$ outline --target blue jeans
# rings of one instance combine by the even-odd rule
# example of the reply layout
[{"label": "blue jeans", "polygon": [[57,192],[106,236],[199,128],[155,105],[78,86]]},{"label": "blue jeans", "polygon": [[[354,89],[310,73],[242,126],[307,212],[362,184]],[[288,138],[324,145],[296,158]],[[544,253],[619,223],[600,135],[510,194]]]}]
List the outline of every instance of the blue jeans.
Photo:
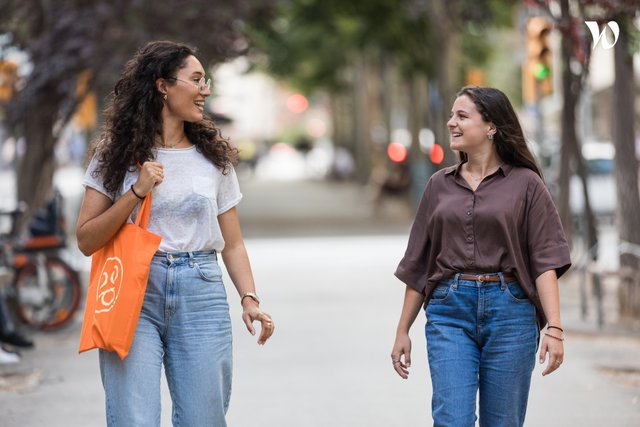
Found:
[{"label": "blue jeans", "polygon": [[225,290],[215,251],[172,254],[157,254],[153,257],[144,301],[130,353],[122,362],[115,353],[100,350],[99,356],[102,381],[105,390],[107,423],[111,427],[156,427],[160,426],[161,402],[160,381],[163,364],[173,404],[172,419],[174,426],[226,426],[225,416],[231,393],[232,365],[232,347],[231,324]]},{"label": "blue jeans", "polygon": [[432,406],[432,416],[436,427],[473,427],[476,420],[476,397],[479,389],[479,414],[480,426],[493,427],[514,427],[523,425],[525,416],[532,372],[534,367],[539,335],[536,319],[535,307],[527,298],[517,281],[505,281],[501,272],[499,282],[484,282],[458,279],[459,273],[452,279],[440,283],[433,292],[426,308],[427,323],[425,328],[429,364],[433,389]]}]

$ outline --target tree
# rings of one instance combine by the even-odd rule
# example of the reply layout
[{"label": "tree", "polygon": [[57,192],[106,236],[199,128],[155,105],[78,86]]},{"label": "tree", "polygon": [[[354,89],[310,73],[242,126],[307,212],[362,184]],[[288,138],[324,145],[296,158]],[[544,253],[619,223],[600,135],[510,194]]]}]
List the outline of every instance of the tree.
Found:
[{"label": "tree", "polygon": [[[635,95],[631,38],[638,35],[638,30],[633,24],[633,19],[640,14],[640,4],[634,0],[621,0],[614,2],[606,0],[585,0],[581,1],[559,0],[561,16],[557,24],[563,35],[562,51],[563,55],[563,92],[564,102],[563,113],[562,154],[559,210],[566,230],[570,230],[568,194],[569,166],[572,157],[576,161],[578,173],[582,178],[588,227],[588,247],[594,247],[597,243],[595,221],[589,205],[586,185],[586,172],[575,130],[575,109],[588,71],[590,52],[586,35],[580,36],[578,26],[582,27],[585,21],[596,21],[601,25],[614,20],[622,27],[614,52],[615,74],[612,131],[613,141],[616,148],[615,170],[618,206],[617,213],[618,233],[623,244],[620,259],[620,275],[621,279],[619,301],[620,314],[624,318],[640,319],[640,259],[625,248],[640,244],[640,195],[638,185],[638,169],[636,161],[633,124]],[[542,8],[552,17],[548,0],[527,1]],[[571,63],[581,64],[581,73],[576,74],[571,71]]]},{"label": "tree", "polygon": [[[545,0],[535,0],[525,2],[536,9],[554,23],[554,27],[561,32],[561,67],[562,97],[560,163],[557,181],[559,192],[556,199],[558,209],[568,240],[572,243],[573,216],[569,202],[570,179],[574,168],[582,183],[582,189],[584,201],[584,219],[587,237],[586,242],[587,248],[595,248],[597,244],[597,236],[596,219],[593,213],[589,196],[586,167],[580,148],[581,144],[576,129],[576,109],[588,75],[590,59],[590,51],[584,48],[587,39],[579,32],[580,17],[585,15],[584,5],[580,4],[571,6],[570,0],[558,0],[556,4],[561,12],[555,16],[551,11],[550,2]],[[592,259],[596,258],[597,253],[594,249],[592,253]],[[579,16],[573,15],[572,10],[578,10]]]},{"label": "tree", "polygon": [[640,320],[640,255],[637,250],[633,251],[628,248],[640,247],[640,193],[638,185],[638,165],[636,160],[634,128],[634,107],[636,94],[634,80],[633,54],[630,42],[632,35],[638,36],[638,30],[633,24],[633,17],[640,14],[640,6],[636,6],[635,10],[619,11],[615,19],[622,28],[614,53],[615,69],[613,119],[613,140],[616,148],[615,169],[619,218],[618,223],[619,238],[622,243],[620,257],[620,273],[619,304],[621,318],[629,320]]},{"label": "tree", "polygon": [[[409,61],[423,61],[429,49],[427,22],[418,15],[412,15],[404,2],[385,0],[346,2],[336,0],[283,2],[272,20],[257,22],[249,32],[256,48],[253,59],[265,59],[261,66],[270,73],[309,94],[321,91],[328,93],[332,99],[334,123],[334,142],[352,149],[358,162],[360,179],[366,180],[370,166],[370,126],[374,116],[382,116],[389,140],[392,96],[390,89],[398,68],[409,67]],[[412,54],[407,49],[410,42]]]},{"label": "tree", "polygon": [[53,151],[61,130],[70,119],[83,95],[77,95],[77,79],[89,70],[91,76],[85,94],[95,90],[102,101],[111,88],[124,62],[131,57],[136,49],[153,39],[172,39],[197,46],[202,60],[208,60],[210,65],[244,53],[248,47],[242,31],[243,23],[269,11],[271,1],[227,0],[213,3],[205,1],[168,0],[161,4],[147,0],[128,1],[124,0],[56,0],[6,0],[0,4],[0,33],[9,35],[9,43],[3,48],[17,48],[28,55],[31,70],[16,89],[8,107],[8,124],[13,134],[25,137],[27,150],[18,168],[18,198],[27,202],[31,213],[40,206],[50,193],[53,173],[55,169]]},{"label": "tree", "polygon": [[[334,139],[337,144],[352,146],[360,166],[360,179],[367,178],[370,167],[370,126],[375,121],[380,121],[386,131],[387,142],[391,139],[392,117],[407,116],[413,139],[411,153],[418,154],[418,130],[425,127],[439,130],[436,141],[448,138],[445,122],[453,97],[462,80],[460,56],[475,58],[479,62],[487,57],[480,54],[488,50],[488,42],[477,36],[485,27],[509,21],[511,7],[516,1],[493,1],[480,2],[467,0],[446,1],[406,0],[375,0],[346,2],[338,0],[298,0],[281,4],[273,19],[257,23],[250,33],[257,51],[262,52],[266,70],[309,93],[322,90],[331,94],[333,106],[342,106],[340,114],[334,113]],[[427,162],[423,154],[418,161]],[[348,126],[350,131],[342,132]]]}]

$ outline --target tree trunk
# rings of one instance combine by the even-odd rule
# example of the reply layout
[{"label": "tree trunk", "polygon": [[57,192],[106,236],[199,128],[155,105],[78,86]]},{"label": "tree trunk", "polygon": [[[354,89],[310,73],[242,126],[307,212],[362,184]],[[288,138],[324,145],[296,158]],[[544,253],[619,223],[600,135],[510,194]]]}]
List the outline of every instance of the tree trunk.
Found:
[{"label": "tree trunk", "polygon": [[[580,77],[572,74],[569,67],[570,58],[566,55],[570,52],[563,51],[564,56],[563,79],[563,95],[564,101],[562,113],[562,123],[561,142],[564,149],[563,153],[569,160],[574,159],[577,174],[581,181],[584,204],[582,213],[585,225],[587,250],[593,248],[597,245],[597,235],[596,220],[592,210],[588,189],[587,172],[576,131],[576,108],[581,89]],[[562,169],[565,188],[561,191],[563,214],[561,218],[569,222],[563,223],[566,232],[571,235],[571,225],[572,213],[568,202],[570,189],[568,172],[570,168]],[[596,259],[597,251],[593,250],[591,259]],[[563,50],[566,46],[563,39]]]},{"label": "tree trunk", "polygon": [[370,152],[370,162],[371,174],[374,175],[385,165],[386,159],[386,147],[391,138],[391,119],[392,103],[391,70],[392,66],[387,54],[381,52],[377,59],[370,62],[369,64],[371,71],[369,72],[371,84],[368,85],[369,128]]},{"label": "tree trunk", "polygon": [[[630,20],[626,17],[620,16],[616,21],[622,26],[619,37],[614,49],[615,77],[613,91],[613,139],[616,151],[615,160],[615,172],[617,188],[619,238],[622,243],[629,243],[633,245],[640,245],[640,195],[638,184],[638,171],[635,153],[634,134],[634,96],[635,92],[633,66],[633,60],[630,50],[628,35],[632,26]],[[621,250],[620,256],[621,278],[619,293],[620,317],[627,320],[640,319],[640,260],[637,255]]]},{"label": "tree trunk", "polygon": [[428,125],[427,119],[428,115],[427,94],[427,82],[425,77],[419,74],[408,77],[409,94],[407,98],[409,102],[408,108],[409,128],[412,138],[409,156],[411,179],[409,196],[412,207],[416,210],[421,199],[426,184],[434,169],[429,157],[420,147],[420,131]]},{"label": "tree trunk", "polygon": [[[572,242],[572,214],[569,202],[570,198],[570,180],[571,170],[570,165],[572,158],[575,162],[576,171],[581,181],[584,204],[582,215],[584,220],[586,236],[586,249],[595,248],[598,242],[596,219],[592,211],[588,189],[587,172],[576,131],[576,108],[582,89],[582,76],[573,74],[570,65],[573,54],[573,41],[568,34],[564,33],[562,37],[562,51],[563,65],[562,69],[563,99],[561,143],[562,143],[562,157],[560,175],[560,193],[559,210],[564,229],[568,239]],[[566,26],[570,27],[571,18],[568,0],[561,0],[561,8],[563,20],[567,22]],[[592,255],[594,261],[597,257],[597,250],[593,250]]]},{"label": "tree trunk", "polygon": [[351,105],[352,101],[351,97],[343,93],[333,93],[331,96],[331,116],[333,125],[333,141],[336,146],[347,148],[353,155],[354,150],[353,131],[353,122],[351,119],[351,114],[353,113],[353,109]]},{"label": "tree trunk", "polygon": [[367,65],[363,55],[357,55],[354,66],[354,73],[352,81],[353,91],[353,107],[354,133],[353,135],[355,146],[356,178],[362,183],[367,183],[371,171],[370,150],[370,124],[368,107],[367,80],[368,82]]},{"label": "tree trunk", "polygon": [[[567,240],[572,246],[572,216],[570,204],[570,199],[571,157],[572,159],[571,144],[564,142],[570,137],[564,133],[570,128],[572,129],[575,136],[575,113],[571,113],[572,110],[567,107],[573,97],[571,90],[571,72],[570,68],[571,54],[571,42],[568,35],[563,33],[561,45],[562,59],[562,69],[561,73],[562,80],[563,100],[561,140],[559,172],[557,179],[558,190],[556,203]],[[571,18],[569,7],[568,0],[561,0],[560,4],[563,22],[570,22]]]},{"label": "tree trunk", "polygon": [[439,53],[437,60],[436,73],[437,88],[439,93],[434,98],[439,100],[439,105],[433,105],[433,130],[436,137],[436,142],[443,145],[445,156],[443,166],[450,165],[458,161],[455,155],[449,148],[449,136],[446,124],[455,95],[460,87],[461,82],[457,73],[460,68],[460,57],[462,37],[455,21],[455,17],[451,17],[447,12],[445,4],[447,0],[437,0],[432,3],[431,23],[435,26],[434,33],[438,41]]},{"label": "tree trunk", "polygon": [[411,135],[411,144],[408,150],[408,159],[410,171],[412,179],[411,179],[409,195],[411,206],[417,209],[419,201],[417,195],[420,191],[418,188],[419,184],[416,179],[417,174],[417,170],[423,163],[423,155],[420,149],[419,136],[420,129],[422,124],[420,115],[421,111],[420,104],[425,95],[420,90],[421,85],[419,84],[417,76],[413,75],[407,78],[408,95],[407,98],[408,103],[407,107],[408,115],[408,128]]},{"label": "tree trunk", "polygon": [[329,96],[329,111],[332,125],[331,128],[332,140],[335,146],[344,146],[345,144],[342,135],[344,131],[341,125],[340,118],[340,99],[341,95],[332,92]]},{"label": "tree trunk", "polygon": [[394,84],[393,75],[394,67],[390,59],[388,53],[383,53],[381,68],[381,76],[382,86],[380,89],[380,100],[382,115],[382,121],[386,134],[386,144],[391,141],[392,124],[393,102]]},{"label": "tree trunk", "polygon": [[24,134],[26,149],[24,154],[17,167],[17,195],[18,201],[26,202],[27,210],[16,225],[17,232],[22,232],[30,221],[33,214],[44,204],[51,193],[55,163],[54,149],[57,139],[54,135],[53,131],[57,114],[51,110],[50,105],[59,105],[60,101],[52,99],[57,94],[48,94],[43,90],[41,106],[42,107],[30,112],[30,118],[24,129]]},{"label": "tree trunk", "polygon": [[456,73],[452,73],[452,70],[460,70],[460,64],[459,55],[461,48],[461,43],[462,39],[461,34],[450,30],[440,34],[446,34],[442,48],[442,60],[438,69],[438,78],[442,103],[439,113],[438,121],[433,128],[439,129],[441,137],[438,142],[443,145],[445,156],[443,165],[450,165],[458,161],[455,155],[449,148],[449,133],[446,124],[447,123],[452,105],[455,99],[455,95],[461,87],[461,83]]},{"label": "tree trunk", "polygon": [[[561,140],[560,155],[559,174],[557,180],[558,189],[556,202],[561,220],[565,233],[570,245],[572,245],[572,214],[569,199],[571,171],[571,162],[572,154],[570,144],[564,143],[565,135],[561,135]],[[562,117],[562,134],[566,125],[565,121],[569,119]],[[566,97],[564,102],[566,103]],[[564,109],[563,114],[564,117]]]}]

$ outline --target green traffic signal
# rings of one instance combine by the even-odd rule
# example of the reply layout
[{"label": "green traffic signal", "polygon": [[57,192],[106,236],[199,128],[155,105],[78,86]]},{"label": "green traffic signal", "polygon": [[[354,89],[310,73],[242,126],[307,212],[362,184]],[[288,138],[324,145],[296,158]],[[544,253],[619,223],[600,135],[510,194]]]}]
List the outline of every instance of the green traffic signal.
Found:
[{"label": "green traffic signal", "polygon": [[534,67],[533,71],[534,77],[538,80],[544,80],[550,76],[550,68],[548,65],[541,63],[537,63]]}]

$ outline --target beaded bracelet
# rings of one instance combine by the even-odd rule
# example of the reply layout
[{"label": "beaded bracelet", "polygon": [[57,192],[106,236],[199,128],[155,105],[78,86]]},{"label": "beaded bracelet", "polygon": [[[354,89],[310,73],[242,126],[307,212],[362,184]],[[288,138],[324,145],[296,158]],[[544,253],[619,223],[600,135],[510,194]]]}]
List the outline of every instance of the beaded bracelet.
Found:
[{"label": "beaded bracelet", "polygon": [[561,328],[556,326],[549,325],[548,324],[547,329],[556,329],[562,331],[560,332],[564,332],[565,331]]},{"label": "beaded bracelet", "polygon": [[545,332],[544,335],[551,338],[561,341],[564,341],[564,338],[557,337],[552,335]]},{"label": "beaded bracelet", "polygon": [[142,200],[145,198],[140,196],[135,192],[133,185],[133,183],[130,187],[130,188],[132,192],[138,199]]}]

